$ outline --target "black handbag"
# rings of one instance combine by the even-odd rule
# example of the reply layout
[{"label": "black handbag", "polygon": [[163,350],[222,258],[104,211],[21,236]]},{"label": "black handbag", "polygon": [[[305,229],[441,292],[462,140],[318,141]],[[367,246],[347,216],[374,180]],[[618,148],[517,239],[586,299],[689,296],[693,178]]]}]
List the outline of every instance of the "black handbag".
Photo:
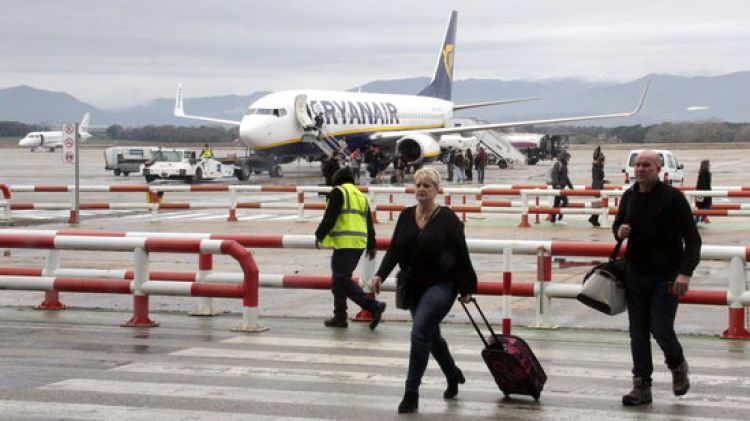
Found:
[{"label": "black handbag", "polygon": [[584,277],[581,292],[577,295],[577,299],[584,304],[598,311],[608,315],[615,315],[623,312],[627,307],[625,288],[625,263],[623,259],[616,259],[623,241],[619,239],[608,261],[597,266],[587,273]]},{"label": "black handbag", "polygon": [[402,270],[397,273],[396,278],[396,288],[395,297],[396,307],[400,309],[409,309],[410,302],[409,291],[409,279],[408,279],[410,271],[408,270]]}]

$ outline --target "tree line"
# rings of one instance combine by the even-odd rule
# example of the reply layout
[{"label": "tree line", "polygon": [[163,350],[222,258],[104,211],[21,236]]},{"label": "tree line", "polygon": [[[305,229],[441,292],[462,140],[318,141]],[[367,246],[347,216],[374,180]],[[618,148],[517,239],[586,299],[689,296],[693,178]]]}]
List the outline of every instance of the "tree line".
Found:
[{"label": "tree line", "polygon": [[[571,142],[587,144],[606,143],[717,143],[750,142],[750,124],[719,122],[709,121],[704,122],[664,123],[646,126],[639,125],[611,127],[585,126],[578,127],[570,126],[545,126],[529,127],[528,131],[543,133],[552,133],[569,134]],[[227,128],[212,126],[187,127],[170,125],[134,127],[125,127],[118,125],[111,125],[99,136],[115,140],[128,140],[161,143],[228,143],[239,137],[237,127]],[[57,130],[38,125],[32,125],[11,121],[0,121],[0,137],[23,137],[26,133],[34,131]]]},{"label": "tree line", "polygon": [[637,125],[629,126],[607,127],[588,126],[584,127],[560,126],[535,127],[533,131],[543,133],[553,133],[570,134],[570,142],[586,144],[611,143],[717,143],[750,142],[750,124],[719,122],[703,122],[663,123],[647,126]]}]

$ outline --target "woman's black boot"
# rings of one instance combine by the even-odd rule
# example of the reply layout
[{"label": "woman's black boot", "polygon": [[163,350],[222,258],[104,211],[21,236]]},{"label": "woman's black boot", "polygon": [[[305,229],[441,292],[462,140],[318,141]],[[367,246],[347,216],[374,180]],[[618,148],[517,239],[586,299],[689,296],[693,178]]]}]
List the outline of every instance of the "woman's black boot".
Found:
[{"label": "woman's black boot", "polygon": [[450,399],[455,397],[458,393],[458,384],[465,384],[465,378],[461,370],[456,367],[455,373],[453,377],[447,379],[448,385],[443,395],[444,399]]},{"label": "woman's black boot", "polygon": [[406,391],[402,400],[398,408],[398,413],[411,413],[416,412],[418,408],[419,394],[418,392]]}]

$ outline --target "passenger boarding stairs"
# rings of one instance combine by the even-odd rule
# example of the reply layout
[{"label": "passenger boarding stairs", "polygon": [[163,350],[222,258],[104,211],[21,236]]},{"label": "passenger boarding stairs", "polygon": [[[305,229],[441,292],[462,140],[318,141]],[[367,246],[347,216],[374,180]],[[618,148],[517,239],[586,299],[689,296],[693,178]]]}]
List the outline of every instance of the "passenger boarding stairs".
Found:
[{"label": "passenger boarding stairs", "polygon": [[[498,160],[503,159],[510,166],[518,166],[525,165],[526,161],[526,156],[511,144],[510,140],[499,130],[485,130],[474,133],[480,144],[486,148],[489,154],[497,156]],[[447,127],[455,127],[459,126],[463,127],[483,124],[487,124],[487,122],[472,118],[454,118],[448,122]]]},{"label": "passenger boarding stairs", "polygon": [[334,151],[340,151],[339,145],[337,140],[335,137],[326,135],[325,132],[321,132],[319,137],[317,131],[312,131],[310,132],[305,132],[302,137],[302,141],[307,143],[311,143],[318,147],[327,157],[330,157]]}]

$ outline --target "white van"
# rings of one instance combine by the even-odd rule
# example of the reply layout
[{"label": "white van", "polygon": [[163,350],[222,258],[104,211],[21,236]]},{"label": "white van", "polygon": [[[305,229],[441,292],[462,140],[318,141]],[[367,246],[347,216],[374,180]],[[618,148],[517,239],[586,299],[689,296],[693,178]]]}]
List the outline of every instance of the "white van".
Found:
[{"label": "white van", "polygon": [[[678,162],[676,158],[672,152],[668,150],[654,150],[660,158],[661,164],[661,170],[658,177],[663,181],[666,178],[669,184],[677,184],[682,185],[684,181],[684,177],[683,170],[684,166]],[[628,155],[622,172],[626,174],[626,181],[632,183],[635,179],[635,171],[634,167],[637,155],[643,150],[641,149],[637,150],[631,150]]]}]

